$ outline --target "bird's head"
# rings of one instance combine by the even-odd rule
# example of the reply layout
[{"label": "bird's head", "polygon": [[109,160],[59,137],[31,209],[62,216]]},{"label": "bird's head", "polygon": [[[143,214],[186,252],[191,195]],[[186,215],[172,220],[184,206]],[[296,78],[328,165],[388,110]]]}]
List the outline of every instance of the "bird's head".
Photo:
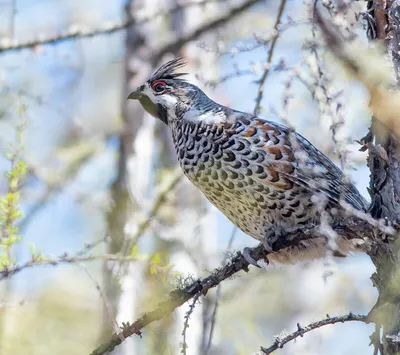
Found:
[{"label": "bird's head", "polygon": [[191,107],[199,95],[203,94],[200,89],[184,80],[182,76],[187,74],[176,72],[187,63],[180,58],[166,63],[157,70],[146,83],[139,87],[127,97],[130,99],[135,99],[139,101],[145,110],[153,116],[161,120],[167,124],[175,119],[181,119],[184,115]]}]

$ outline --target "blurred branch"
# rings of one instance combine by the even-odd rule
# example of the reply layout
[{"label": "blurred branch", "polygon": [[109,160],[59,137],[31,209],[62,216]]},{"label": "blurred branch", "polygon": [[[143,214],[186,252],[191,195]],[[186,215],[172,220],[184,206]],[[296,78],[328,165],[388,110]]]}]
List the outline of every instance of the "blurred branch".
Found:
[{"label": "blurred branch", "polygon": [[[167,301],[161,302],[156,310],[146,313],[132,324],[125,325],[121,331],[113,334],[111,338],[106,342],[102,344],[91,353],[91,355],[102,355],[112,351],[115,347],[121,344],[126,338],[135,334],[141,335],[141,330],[148,325],[153,322],[160,320],[171,313],[186,302],[199,294],[206,295],[209,289],[217,286],[221,282],[242,270],[248,271],[249,264],[242,255],[241,253],[237,253],[228,264],[220,269],[216,269],[212,274],[202,280],[195,281],[183,289],[177,289],[171,292]],[[253,250],[252,257],[256,260],[260,260],[266,255],[263,246],[259,246]]]},{"label": "blurred branch", "polygon": [[138,261],[138,256],[124,256],[117,254],[90,255],[86,256],[84,255],[105,241],[104,239],[85,245],[85,247],[74,255],[72,257],[66,252],[58,257],[54,258],[43,257],[40,253],[36,253],[32,250],[32,259],[23,264],[13,266],[8,268],[4,268],[0,273],[0,281],[11,277],[25,269],[40,266],[49,265],[56,266],[60,264],[68,263],[72,264],[99,260],[108,261],[127,262]]},{"label": "blurred branch", "polygon": [[376,63],[376,65],[370,65],[370,61],[356,60],[361,57],[371,55],[373,56],[374,52],[365,50],[364,54],[348,46],[344,38],[339,31],[339,29],[322,17],[320,12],[316,9],[315,14],[315,19],[321,30],[326,43],[333,53],[347,68],[358,80],[364,84],[369,91],[371,96],[370,103],[370,107],[375,117],[400,138],[400,121],[398,118],[398,113],[400,110],[400,92],[393,92],[388,90],[385,86],[389,86],[388,79],[383,78],[383,67],[384,63]]},{"label": "blurred branch", "polygon": [[[277,31],[273,31],[266,36],[260,35],[253,33],[253,38],[255,42],[237,43],[232,47],[228,49],[226,49],[218,43],[214,46],[208,46],[206,43],[202,42],[198,44],[198,47],[203,49],[209,53],[214,53],[218,56],[228,56],[235,57],[239,53],[251,52],[260,48],[269,45],[273,38],[281,36],[286,31],[298,26],[305,25],[309,25],[312,23],[309,21],[296,21],[287,14],[288,23],[280,24],[278,27]],[[251,73],[255,73],[254,69]]]},{"label": "blurred branch", "polygon": [[274,51],[277,41],[279,37],[279,28],[287,1],[286,0],[282,0],[279,7],[277,17],[273,29],[273,35],[270,46],[267,61],[265,64],[265,69],[263,74],[261,78],[258,83],[259,85],[258,92],[256,100],[256,105],[254,109],[254,115],[256,116],[260,113],[261,103],[263,97],[264,87],[265,82],[270,72]]},{"label": "blurred branch", "polygon": [[299,337],[303,337],[304,334],[324,326],[332,324],[349,322],[350,321],[358,321],[363,322],[368,324],[369,322],[366,315],[356,315],[350,312],[349,314],[342,316],[333,317],[329,317],[329,314],[325,319],[315,322],[311,323],[303,328],[298,322],[297,325],[298,330],[292,333],[286,334],[283,336],[277,336],[274,344],[268,348],[261,347],[261,352],[264,354],[270,354],[276,350],[282,348],[287,343]]},{"label": "blurred branch", "polygon": [[140,239],[149,228],[152,220],[158,215],[159,211],[166,202],[167,200],[168,194],[174,190],[182,180],[184,175],[182,173],[180,169],[179,169],[174,176],[171,181],[164,190],[159,193],[151,209],[149,214],[143,222],[138,225],[137,232],[133,236],[126,241],[126,244],[123,249],[123,255],[126,255],[130,253],[130,249],[137,244]]},{"label": "blurred branch", "polygon": [[118,329],[118,323],[112,307],[109,300],[100,285],[91,273],[86,265],[80,262],[79,265],[85,272],[90,279],[94,284],[99,294],[102,299],[111,321],[112,325],[117,327]]},{"label": "blurred branch", "polygon": [[[390,74],[390,67],[382,60],[383,54],[364,49],[355,51],[353,46],[347,42],[336,26],[331,22],[325,19],[318,10],[315,10],[315,19],[321,30],[326,43],[332,52],[359,81],[365,85],[370,94],[370,101],[369,105],[373,115],[372,125],[370,135],[363,138],[362,140],[369,152],[368,164],[371,170],[370,192],[372,197],[371,212],[373,218],[386,218],[395,225],[400,223],[400,176],[398,168],[400,161],[400,121],[399,117],[400,107],[400,94],[399,90],[393,90],[393,78]],[[395,17],[395,13],[400,13],[400,5],[394,8],[386,9],[388,19],[395,22],[389,27],[391,32],[387,35],[391,42],[386,41],[388,53],[395,66],[395,73],[400,71],[400,62],[397,64],[397,50],[400,46],[400,38],[398,38],[398,31],[400,23]],[[359,58],[368,56],[369,60]],[[377,24],[386,25],[378,21]],[[381,2],[376,2],[377,7]]]},{"label": "blurred branch", "polygon": [[[215,302],[213,311],[211,317],[210,324],[210,328],[208,340],[207,344],[205,344],[204,355],[208,354],[211,348],[214,331],[216,322],[216,317],[219,304],[221,297],[222,287],[221,283],[217,288]],[[236,226],[234,226],[229,240],[226,252],[230,252],[234,240],[238,229]],[[225,257],[223,263],[227,262],[228,255],[227,253]]]},{"label": "blurred branch", "polygon": [[[114,254],[120,253],[125,242],[127,221],[134,208],[134,199],[131,193],[129,181],[129,166],[128,162],[133,157],[134,149],[134,141],[137,134],[143,123],[143,115],[133,106],[128,107],[124,99],[121,109],[123,125],[123,129],[118,132],[118,139],[119,143],[116,170],[116,178],[112,184],[110,190],[110,195],[112,203],[112,207],[107,211],[107,233],[111,238],[110,242],[107,246],[107,253]],[[132,8],[135,0],[128,0],[125,4],[125,15],[127,20],[133,24],[126,29],[125,37],[124,75],[122,92],[132,91],[135,86],[135,79],[138,75],[139,69],[135,69],[132,65],[146,45],[146,39],[140,34]],[[113,308],[112,312],[118,315],[118,311],[123,284],[120,278],[116,279],[114,269],[122,267],[117,263],[111,264],[104,261],[102,270],[103,278],[102,282],[104,293]],[[110,327],[109,316],[109,310],[104,306],[102,314],[102,325],[100,335],[101,340],[111,332],[115,330],[114,326]],[[149,71],[144,62],[137,66],[143,72]]]},{"label": "blurred branch", "polygon": [[[205,0],[200,2],[192,0],[169,9],[163,9],[157,12],[139,20],[131,19],[123,22],[105,26],[101,28],[90,30],[75,28],[66,32],[46,38],[38,39],[20,43],[14,43],[7,45],[0,46],[0,53],[14,51],[18,51],[24,49],[33,49],[42,45],[54,44],[70,40],[85,38],[89,38],[101,35],[111,34],[125,29],[133,25],[142,25],[148,22],[153,21],[157,18],[166,16],[192,6],[203,6],[209,3],[219,2],[224,0]],[[233,17],[239,14],[255,3],[262,1],[260,0],[248,0],[242,5],[232,9],[227,15],[222,16],[218,19],[211,22],[193,32],[186,38],[178,39],[178,41],[170,44],[165,47],[159,53],[160,56],[181,46],[185,43],[196,38],[205,32],[229,20]],[[140,9],[133,9],[137,11]]]},{"label": "blurred branch", "polygon": [[182,37],[178,38],[173,42],[166,45],[160,49],[153,52],[152,57],[153,62],[155,63],[159,62],[164,55],[171,52],[175,53],[179,51],[180,48],[188,42],[192,41],[199,37],[205,33],[214,29],[226,23],[239,15],[252,6],[262,1],[263,0],[248,0],[236,7],[232,7],[226,14],[219,17],[206,23],[195,30],[191,32],[185,33]]},{"label": "blurred branch", "polygon": [[[67,168],[64,174],[59,178],[57,182],[49,183],[46,190],[23,217],[18,224],[19,228],[22,234],[29,224],[36,216],[56,194],[62,192],[66,187],[66,182],[73,180],[80,171],[83,165],[87,163],[97,152],[97,148],[96,144],[88,143],[86,141],[84,145],[77,145],[68,151],[74,150],[73,159],[69,158],[70,162],[66,159],[62,160],[64,164],[68,164]],[[37,173],[35,166],[29,168],[33,173],[33,175],[40,179],[41,172]],[[55,173],[51,173],[52,178],[54,179]]]},{"label": "blurred branch", "polygon": [[34,49],[39,46],[43,45],[54,44],[62,42],[79,38],[87,38],[94,37],[100,35],[111,34],[120,31],[129,27],[132,23],[128,21],[101,28],[100,28],[89,31],[81,29],[74,29],[67,32],[46,38],[33,40],[25,42],[19,43],[15,43],[8,45],[0,46],[0,53],[3,53],[13,51],[18,51],[24,49]]},{"label": "blurred branch", "polygon": [[17,273],[25,269],[33,267],[48,265],[56,266],[63,263],[76,263],[92,261],[100,260],[107,261],[127,262],[138,261],[138,257],[127,256],[123,256],[116,254],[90,255],[92,256],[68,256],[68,254],[65,254],[54,259],[40,256],[20,265],[17,265],[8,269],[6,269],[0,272],[0,280],[2,280],[13,276]]},{"label": "blurred branch", "polygon": [[[158,308],[150,312],[146,313],[132,324],[126,324],[120,332],[113,334],[109,340],[102,344],[91,353],[91,355],[102,355],[112,351],[115,347],[121,344],[126,338],[135,334],[141,336],[141,330],[149,324],[159,320],[170,314],[177,308],[200,293],[202,295],[206,295],[209,290],[217,286],[222,282],[242,270],[249,271],[249,264],[241,253],[237,253],[227,264],[217,269],[209,276],[191,283],[183,289],[177,289],[171,292],[167,300],[159,304]],[[282,237],[274,244],[273,249],[276,252],[284,248],[296,245],[302,241],[312,238],[317,237],[315,228],[305,228]],[[346,221],[346,225],[337,225],[333,227],[337,232],[350,237],[351,233],[356,238],[363,238],[374,232],[371,228],[366,226],[365,222],[353,220],[355,221]],[[251,250],[251,257],[257,261],[265,258],[268,254],[261,244]],[[348,229],[351,224],[352,229]]]},{"label": "blurred branch", "polygon": [[15,17],[17,12],[16,7],[16,0],[12,0],[11,5],[10,22],[9,34],[11,39],[14,39],[15,33]]}]

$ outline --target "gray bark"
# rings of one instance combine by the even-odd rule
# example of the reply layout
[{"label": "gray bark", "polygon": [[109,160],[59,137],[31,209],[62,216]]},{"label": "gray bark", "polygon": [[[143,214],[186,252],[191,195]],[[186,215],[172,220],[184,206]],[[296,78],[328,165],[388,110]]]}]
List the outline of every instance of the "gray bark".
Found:
[{"label": "gray bark", "polygon": [[[400,354],[400,253],[400,246],[398,238],[388,238],[385,234],[381,234],[376,237],[377,241],[369,254],[377,270],[371,278],[379,293],[378,301],[369,316],[377,325],[378,330],[381,326],[383,331],[381,341],[378,345],[384,355]],[[370,144],[368,163],[371,171],[370,182],[370,190],[372,201],[371,214],[376,218],[383,218],[396,227],[400,222],[400,139],[392,133],[390,127],[385,127],[379,120],[374,118],[372,124],[370,133],[367,140]],[[400,87],[400,58],[399,54],[400,42],[399,23],[400,5],[398,1],[383,1],[369,2],[369,8],[373,10],[372,15],[376,23],[376,38],[371,39],[379,41],[386,47],[389,56],[393,62],[394,74]],[[377,330],[372,339],[374,343],[379,343],[379,334]],[[381,146],[387,154],[387,158],[379,152]]]}]

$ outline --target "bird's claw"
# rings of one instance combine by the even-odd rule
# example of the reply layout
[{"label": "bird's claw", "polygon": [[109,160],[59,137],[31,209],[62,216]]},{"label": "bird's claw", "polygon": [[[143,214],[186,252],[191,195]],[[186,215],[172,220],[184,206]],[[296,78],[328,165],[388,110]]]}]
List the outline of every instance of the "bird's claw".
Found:
[{"label": "bird's claw", "polygon": [[258,264],[256,260],[250,255],[250,252],[252,249],[253,248],[245,247],[242,252],[242,254],[245,260],[250,264],[258,268],[261,268]]},{"label": "bird's claw", "polygon": [[263,238],[262,243],[264,248],[268,253],[272,253],[273,252],[273,248],[272,246],[273,242],[271,240],[267,238]]},{"label": "bird's claw", "polygon": [[264,247],[264,248],[268,253],[272,253],[274,251],[273,246],[273,245],[284,233],[283,229],[279,227],[276,227],[275,229],[267,233],[263,239],[262,238],[262,243]]}]

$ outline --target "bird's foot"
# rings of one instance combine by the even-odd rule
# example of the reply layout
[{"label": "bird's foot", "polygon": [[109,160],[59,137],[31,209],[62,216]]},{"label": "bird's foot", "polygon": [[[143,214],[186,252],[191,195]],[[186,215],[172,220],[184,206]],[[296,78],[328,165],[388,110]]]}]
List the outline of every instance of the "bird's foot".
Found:
[{"label": "bird's foot", "polygon": [[256,260],[250,255],[253,248],[245,247],[242,252],[242,254],[244,258],[249,264],[254,266],[258,268],[261,268],[258,264]]},{"label": "bird's foot", "polygon": [[276,227],[275,229],[268,232],[265,236],[262,241],[262,243],[265,249],[268,253],[272,253],[274,250],[273,245],[278,239],[284,235],[284,229],[280,227]]},{"label": "bird's foot", "polygon": [[275,243],[278,241],[284,242],[282,241],[288,240],[292,237],[298,233],[310,233],[310,227],[305,227],[299,226],[301,227],[286,228],[276,227],[272,230],[266,233],[265,237],[263,238],[262,243],[266,251],[269,253],[276,251],[276,247]]}]

